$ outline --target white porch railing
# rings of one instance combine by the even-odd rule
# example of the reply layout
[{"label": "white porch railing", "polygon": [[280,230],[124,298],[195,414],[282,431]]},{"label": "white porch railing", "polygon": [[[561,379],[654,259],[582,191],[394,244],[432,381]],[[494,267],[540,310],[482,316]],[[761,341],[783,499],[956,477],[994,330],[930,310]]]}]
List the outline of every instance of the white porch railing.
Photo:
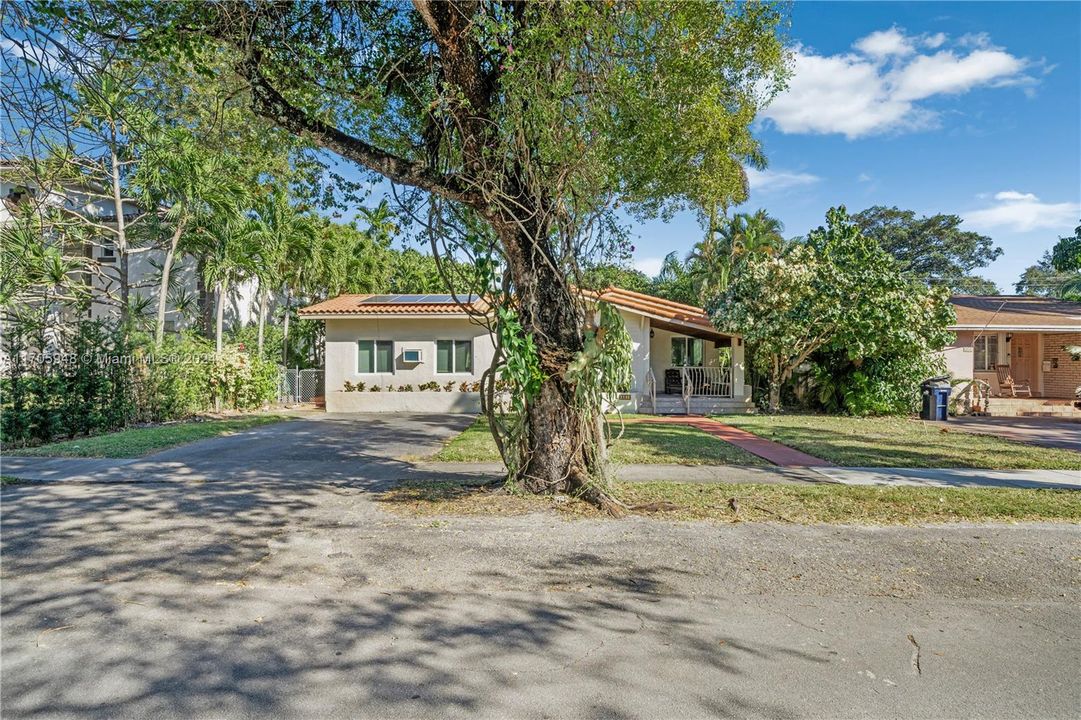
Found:
[{"label": "white porch railing", "polygon": [[691,396],[700,396],[732,398],[732,372],[730,366],[716,367],[694,366],[680,367],[681,377],[682,393]]},{"label": "white porch railing", "polygon": [[988,400],[991,395],[991,387],[989,383],[979,379],[975,379],[970,381],[958,390],[955,401],[960,404],[960,413],[965,414],[987,414]]}]

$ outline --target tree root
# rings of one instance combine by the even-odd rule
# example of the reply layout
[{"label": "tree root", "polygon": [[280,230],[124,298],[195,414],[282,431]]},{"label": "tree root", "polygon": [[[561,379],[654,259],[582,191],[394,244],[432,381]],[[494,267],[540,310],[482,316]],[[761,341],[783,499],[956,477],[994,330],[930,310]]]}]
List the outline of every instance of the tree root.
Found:
[{"label": "tree root", "polygon": [[577,497],[592,504],[602,511],[611,516],[617,518],[625,517],[629,507],[617,499],[591,481],[586,474],[580,471],[572,471],[568,480],[568,485]]},{"label": "tree root", "polygon": [[598,507],[602,511],[615,518],[624,518],[627,514],[628,506],[613,497],[607,493],[591,487],[580,494],[579,497]]}]

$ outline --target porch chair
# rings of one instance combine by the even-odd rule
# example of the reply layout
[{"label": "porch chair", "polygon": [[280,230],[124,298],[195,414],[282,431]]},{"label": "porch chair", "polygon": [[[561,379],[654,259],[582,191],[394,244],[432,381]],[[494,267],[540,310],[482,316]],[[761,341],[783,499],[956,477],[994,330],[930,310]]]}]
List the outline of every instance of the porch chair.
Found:
[{"label": "porch chair", "polygon": [[997,375],[1000,392],[1004,394],[1008,391],[1011,397],[1017,397],[1020,395],[1025,395],[1032,397],[1031,389],[1029,383],[1019,383],[1015,381],[1010,374],[1010,369],[1009,365],[1002,364],[996,366]]}]

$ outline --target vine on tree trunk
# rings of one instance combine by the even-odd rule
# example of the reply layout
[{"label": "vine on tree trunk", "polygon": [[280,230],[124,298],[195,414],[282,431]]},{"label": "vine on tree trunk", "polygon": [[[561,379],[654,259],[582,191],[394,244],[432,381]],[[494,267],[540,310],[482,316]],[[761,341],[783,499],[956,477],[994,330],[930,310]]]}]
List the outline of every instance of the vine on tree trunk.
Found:
[{"label": "vine on tree trunk", "polygon": [[[610,496],[610,480],[607,470],[607,448],[613,438],[611,428],[603,413],[615,407],[615,396],[629,387],[632,343],[621,316],[609,303],[597,302],[596,322],[585,330],[585,348],[573,358],[563,374],[563,380],[574,390],[569,400],[582,432],[575,454],[579,459],[565,483],[565,489],[616,514],[621,513],[623,505]],[[515,310],[501,307],[496,310],[496,356],[481,382],[484,409],[508,472],[508,484],[513,486],[531,458],[527,419],[530,405],[538,396],[545,377],[532,335],[524,331]]]}]

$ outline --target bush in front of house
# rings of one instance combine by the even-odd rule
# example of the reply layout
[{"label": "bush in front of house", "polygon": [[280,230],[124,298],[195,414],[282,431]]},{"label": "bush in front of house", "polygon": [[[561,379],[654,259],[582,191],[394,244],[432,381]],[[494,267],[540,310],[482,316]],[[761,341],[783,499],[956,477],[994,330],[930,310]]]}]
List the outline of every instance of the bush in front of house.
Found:
[{"label": "bush in front of house", "polygon": [[194,335],[167,337],[159,349],[146,336],[126,331],[108,322],[85,320],[46,330],[33,321],[14,319],[7,324],[3,347],[7,360],[0,382],[0,439],[7,445],[24,445],[116,430],[135,423],[182,419],[213,409],[252,410],[276,399],[279,373],[275,363],[252,356],[238,345],[227,345],[219,355],[209,341]]},{"label": "bush in front of house", "polygon": [[927,351],[923,353],[893,354],[865,359],[857,363],[842,355],[830,354],[817,359],[812,366],[813,387],[810,395],[811,407],[829,412],[862,416],[912,414],[918,410],[920,402],[920,383],[927,378],[943,374],[945,370],[945,360]]}]

